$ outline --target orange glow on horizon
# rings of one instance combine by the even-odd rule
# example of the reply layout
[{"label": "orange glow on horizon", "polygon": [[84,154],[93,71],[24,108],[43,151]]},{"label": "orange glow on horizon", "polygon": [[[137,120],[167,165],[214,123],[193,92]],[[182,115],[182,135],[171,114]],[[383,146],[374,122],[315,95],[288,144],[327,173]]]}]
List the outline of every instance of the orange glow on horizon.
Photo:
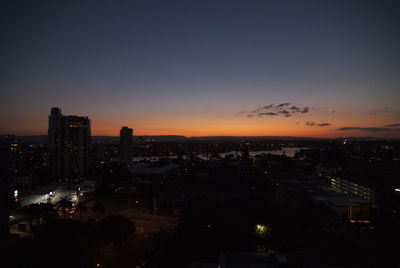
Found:
[{"label": "orange glow on horizon", "polygon": [[[91,121],[92,136],[119,136],[119,132],[122,126],[133,128],[135,136],[150,135],[176,135],[190,137],[213,136],[281,136],[326,138],[347,137],[351,136],[358,137],[364,137],[369,136],[387,138],[400,138],[400,132],[398,128],[394,128],[389,131],[372,132],[357,130],[341,131],[337,129],[344,127],[383,127],[389,124],[397,124],[400,120],[397,111],[386,115],[372,117],[363,113],[345,112],[333,114],[320,112],[308,115],[294,116],[289,118],[275,117],[261,117],[249,118],[245,115],[240,115],[229,113],[204,113],[190,114],[186,113],[178,114],[173,113],[164,115],[158,114],[148,114],[132,116],[126,114],[123,116],[94,114],[88,115]],[[9,120],[1,122],[3,127],[0,131],[1,134],[28,135],[47,135],[48,122],[47,117],[47,110],[45,115],[24,118],[20,120]],[[315,126],[309,126],[306,122],[315,122]],[[317,126],[322,123],[328,123],[328,126]]]}]

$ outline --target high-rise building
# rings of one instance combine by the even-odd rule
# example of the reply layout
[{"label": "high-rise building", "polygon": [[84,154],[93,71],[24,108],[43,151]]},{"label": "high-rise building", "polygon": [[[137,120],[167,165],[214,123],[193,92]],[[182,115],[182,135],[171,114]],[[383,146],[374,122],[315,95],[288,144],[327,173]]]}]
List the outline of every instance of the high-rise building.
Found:
[{"label": "high-rise building", "polygon": [[58,178],[60,178],[63,176],[62,171],[62,143],[61,132],[62,118],[61,109],[55,107],[51,109],[51,113],[49,117],[48,141],[49,161],[50,167],[52,171],[52,174]]},{"label": "high-rise building", "polygon": [[90,138],[91,134],[90,121],[88,117],[72,116],[62,116],[60,108],[52,108],[49,118],[48,143],[50,158],[50,164],[53,174],[56,178],[71,178],[77,176],[87,176],[89,169]]},{"label": "high-rise building", "polygon": [[132,145],[133,133],[133,129],[126,127],[128,126],[123,126],[121,130],[120,131],[120,159],[123,160],[130,161],[132,157]]}]

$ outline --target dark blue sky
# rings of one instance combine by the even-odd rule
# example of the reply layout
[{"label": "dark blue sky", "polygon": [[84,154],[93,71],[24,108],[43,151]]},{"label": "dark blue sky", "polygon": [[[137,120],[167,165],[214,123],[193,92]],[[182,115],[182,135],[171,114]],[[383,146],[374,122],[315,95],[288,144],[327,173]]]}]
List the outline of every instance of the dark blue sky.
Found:
[{"label": "dark blue sky", "polygon": [[[288,131],[287,135],[303,134],[328,136],[345,135],[336,128],[347,127],[378,127],[378,123],[399,123],[400,77],[400,9],[397,1],[202,1],[9,1],[2,12],[1,73],[1,133],[14,132],[18,134],[45,133],[50,106],[59,106],[68,114],[83,114],[92,117],[94,134],[117,134],[120,125],[130,124],[138,133],[199,135],[229,134],[244,135],[267,135],[281,129]],[[267,104],[289,102],[298,106],[315,108],[313,113],[304,117],[274,119],[263,117],[254,119],[239,115]],[[331,126],[322,130],[308,127],[305,121],[329,121]],[[391,132],[382,135],[397,136]]]}]

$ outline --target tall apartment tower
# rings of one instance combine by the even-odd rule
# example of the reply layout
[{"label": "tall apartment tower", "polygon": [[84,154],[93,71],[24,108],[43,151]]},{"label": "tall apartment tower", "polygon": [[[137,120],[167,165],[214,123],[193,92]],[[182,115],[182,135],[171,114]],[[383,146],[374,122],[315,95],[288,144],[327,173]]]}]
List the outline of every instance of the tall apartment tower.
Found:
[{"label": "tall apartment tower", "polygon": [[132,147],[133,133],[133,129],[126,126],[123,126],[121,130],[120,131],[120,159],[123,160],[130,161],[132,157]]},{"label": "tall apartment tower", "polygon": [[89,166],[90,140],[91,132],[90,121],[88,117],[72,116],[65,116],[61,114],[61,108],[52,108],[49,118],[48,141],[48,145],[50,156],[50,165],[53,175],[57,178],[71,178],[77,176],[86,176],[89,171]]},{"label": "tall apartment tower", "polygon": [[52,171],[53,176],[59,178],[63,177],[62,166],[62,144],[63,144],[61,135],[62,121],[62,116],[60,108],[51,108],[51,113],[49,117],[48,140],[48,149],[50,157],[49,159],[50,163],[50,167]]}]

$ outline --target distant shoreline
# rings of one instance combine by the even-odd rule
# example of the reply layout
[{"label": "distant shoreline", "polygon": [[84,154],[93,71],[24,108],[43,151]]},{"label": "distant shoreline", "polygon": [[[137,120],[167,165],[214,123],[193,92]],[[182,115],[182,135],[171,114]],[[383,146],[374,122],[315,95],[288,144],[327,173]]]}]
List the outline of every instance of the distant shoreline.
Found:
[{"label": "distant shoreline", "polygon": [[[340,140],[344,139],[361,140],[388,140],[384,138],[368,137],[349,137],[327,138],[305,137],[279,136],[211,136],[189,137],[177,135],[142,135],[138,136],[134,136],[134,139],[139,142],[152,141],[164,142],[175,141],[218,141],[241,140],[247,140],[251,141],[264,140],[284,140],[288,141],[315,140]],[[47,135],[27,135],[25,136],[16,136],[24,143],[47,143]],[[92,142],[119,142],[119,136],[91,136]],[[399,140],[394,138],[390,139],[391,140]]]}]

